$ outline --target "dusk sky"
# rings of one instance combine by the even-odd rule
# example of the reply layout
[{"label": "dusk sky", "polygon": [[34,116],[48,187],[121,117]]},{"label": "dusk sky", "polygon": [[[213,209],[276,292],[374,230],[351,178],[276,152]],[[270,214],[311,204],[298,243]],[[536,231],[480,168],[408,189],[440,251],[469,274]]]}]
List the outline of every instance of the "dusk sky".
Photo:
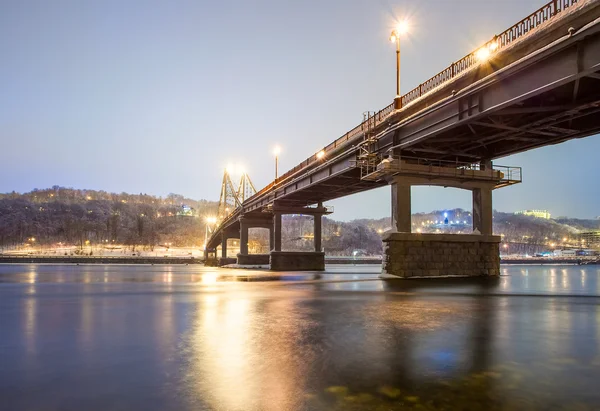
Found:
[{"label": "dusk sky", "polygon": [[[259,189],[274,178],[273,146],[281,145],[280,172],[286,171],[360,123],[363,111],[380,109],[392,102],[395,92],[395,48],[387,40],[397,18],[409,16],[412,30],[402,41],[402,91],[408,91],[541,6],[546,0],[379,1],[355,0],[249,1],[3,0],[0,4],[0,139],[0,192],[22,192],[54,185],[165,196],[171,192],[197,199],[218,200],[223,168],[229,164],[241,164]],[[599,215],[600,187],[598,183],[600,138],[594,136],[501,159],[496,164],[523,166],[524,183],[494,192],[494,208],[503,211],[535,208],[548,210],[554,215],[592,218]],[[390,215],[389,187],[331,202],[335,207],[333,218],[344,220]],[[421,187],[413,189],[413,212],[459,207],[471,209],[470,192],[451,189]]]}]

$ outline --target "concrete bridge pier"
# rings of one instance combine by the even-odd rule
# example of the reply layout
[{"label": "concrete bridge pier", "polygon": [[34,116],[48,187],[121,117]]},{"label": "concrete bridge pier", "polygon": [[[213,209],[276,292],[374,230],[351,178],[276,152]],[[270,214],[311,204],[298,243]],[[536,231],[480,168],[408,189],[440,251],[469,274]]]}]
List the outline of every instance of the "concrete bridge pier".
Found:
[{"label": "concrete bridge pier", "polygon": [[216,250],[214,249],[205,248],[204,251],[204,265],[214,267],[218,266],[218,261],[216,253]]},{"label": "concrete bridge pier", "polygon": [[228,249],[227,243],[228,239],[235,237],[225,231],[224,230],[221,234],[221,256],[218,260],[218,265],[221,266],[232,264],[236,263],[236,259],[232,257],[228,257],[227,254],[227,247]]},{"label": "concrete bridge pier", "polygon": [[382,276],[406,278],[420,277],[475,276],[498,276],[500,272],[499,244],[501,237],[492,235],[492,193],[495,183],[476,181],[437,181],[434,185],[448,186],[472,190],[473,200],[473,234],[436,234],[411,232],[411,185],[432,185],[432,180],[424,181],[418,178],[409,178],[397,177],[391,182],[392,200],[392,231],[383,235],[384,251]]},{"label": "concrete bridge pier", "polygon": [[258,213],[253,215],[251,214],[243,215],[239,218],[240,228],[240,251],[237,255],[237,265],[264,265],[269,264],[269,254],[250,254],[248,246],[249,238],[249,228],[266,228],[272,231],[272,216],[268,213]]},{"label": "concrete bridge pier", "polygon": [[[273,247],[270,256],[270,269],[274,271],[323,271],[325,268],[325,255],[322,249],[322,216],[330,213],[320,201],[316,207],[307,207],[287,208],[275,206],[273,210]],[[281,246],[282,224],[282,214],[295,214],[312,215],[314,218],[314,251],[282,251]]]}]

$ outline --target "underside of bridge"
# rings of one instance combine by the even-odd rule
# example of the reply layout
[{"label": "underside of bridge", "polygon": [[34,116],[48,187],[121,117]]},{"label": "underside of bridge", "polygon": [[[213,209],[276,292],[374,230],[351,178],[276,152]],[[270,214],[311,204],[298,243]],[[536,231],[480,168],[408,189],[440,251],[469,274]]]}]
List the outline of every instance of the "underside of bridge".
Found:
[{"label": "underside of bridge", "polygon": [[[237,262],[271,262],[271,269],[322,269],[320,220],[327,211],[322,205],[325,201],[387,185],[392,187],[392,230],[383,237],[385,251],[383,273],[401,277],[487,275],[499,275],[498,237],[492,235],[492,190],[521,182],[521,168],[494,165],[492,160],[536,148],[600,133],[600,0],[562,0],[550,3],[491,40],[487,45],[489,56],[479,62],[474,51],[380,111],[368,115],[364,122],[304,161],[243,202],[237,209],[223,218],[218,229],[207,242],[207,254],[216,257],[214,250],[225,239],[235,236],[247,245],[247,227],[268,227],[271,233],[271,256],[250,257],[242,244]],[[473,199],[473,234],[453,236],[411,233],[411,187],[416,185],[433,185],[471,190]],[[286,213],[315,215],[315,251],[306,255],[287,255],[281,251],[281,215]]]}]

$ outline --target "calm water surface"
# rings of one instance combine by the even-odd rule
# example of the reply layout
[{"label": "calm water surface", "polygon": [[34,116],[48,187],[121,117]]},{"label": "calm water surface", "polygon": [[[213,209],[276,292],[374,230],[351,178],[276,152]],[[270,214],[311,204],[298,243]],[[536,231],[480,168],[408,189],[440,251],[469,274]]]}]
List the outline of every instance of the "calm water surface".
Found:
[{"label": "calm water surface", "polygon": [[376,277],[380,267],[329,267],[327,273],[316,279],[309,273],[292,273],[276,277],[266,272],[230,270],[188,266],[0,265],[0,410],[274,410],[509,410],[600,410],[600,266],[519,266],[505,267],[500,279],[476,280],[381,281]]}]

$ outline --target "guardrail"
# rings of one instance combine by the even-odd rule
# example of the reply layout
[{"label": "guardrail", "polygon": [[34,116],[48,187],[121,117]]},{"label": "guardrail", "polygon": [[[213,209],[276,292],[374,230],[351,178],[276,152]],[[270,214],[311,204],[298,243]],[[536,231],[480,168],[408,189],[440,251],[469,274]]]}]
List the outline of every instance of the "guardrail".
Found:
[{"label": "guardrail", "polygon": [[525,35],[533,29],[577,3],[579,0],[553,0],[531,14],[500,34],[495,36],[482,47],[477,49],[451,65],[404,95],[402,97],[402,107],[419,98],[430,91],[451,80],[455,77],[478,63],[476,53],[483,48],[487,48],[493,51],[504,48],[519,38]]},{"label": "guardrail", "polygon": [[[526,35],[535,28],[576,4],[579,0],[553,0],[531,14],[500,34],[495,36],[481,47],[470,53],[413,89],[401,97],[403,107],[428,93],[479,63],[477,56],[478,51],[485,48],[495,51],[506,47],[518,39]],[[372,129],[382,123],[394,110],[394,102],[381,110],[324,148],[325,156],[332,151],[347,144],[368,129]],[[250,199],[260,196],[269,191],[274,186],[283,182],[311,164],[321,160],[314,154],[304,161],[285,173],[251,197]]]},{"label": "guardrail", "polygon": [[429,167],[429,172],[433,174],[438,174],[445,177],[459,177],[472,176],[478,178],[488,178],[492,180],[498,181],[504,185],[516,184],[522,182],[522,167],[497,165],[492,163],[490,168],[486,168],[482,163],[471,163],[455,161],[402,156],[391,156],[392,162],[388,162],[386,167],[382,169],[377,168],[378,171],[384,171],[411,172],[410,166],[413,165]]}]

